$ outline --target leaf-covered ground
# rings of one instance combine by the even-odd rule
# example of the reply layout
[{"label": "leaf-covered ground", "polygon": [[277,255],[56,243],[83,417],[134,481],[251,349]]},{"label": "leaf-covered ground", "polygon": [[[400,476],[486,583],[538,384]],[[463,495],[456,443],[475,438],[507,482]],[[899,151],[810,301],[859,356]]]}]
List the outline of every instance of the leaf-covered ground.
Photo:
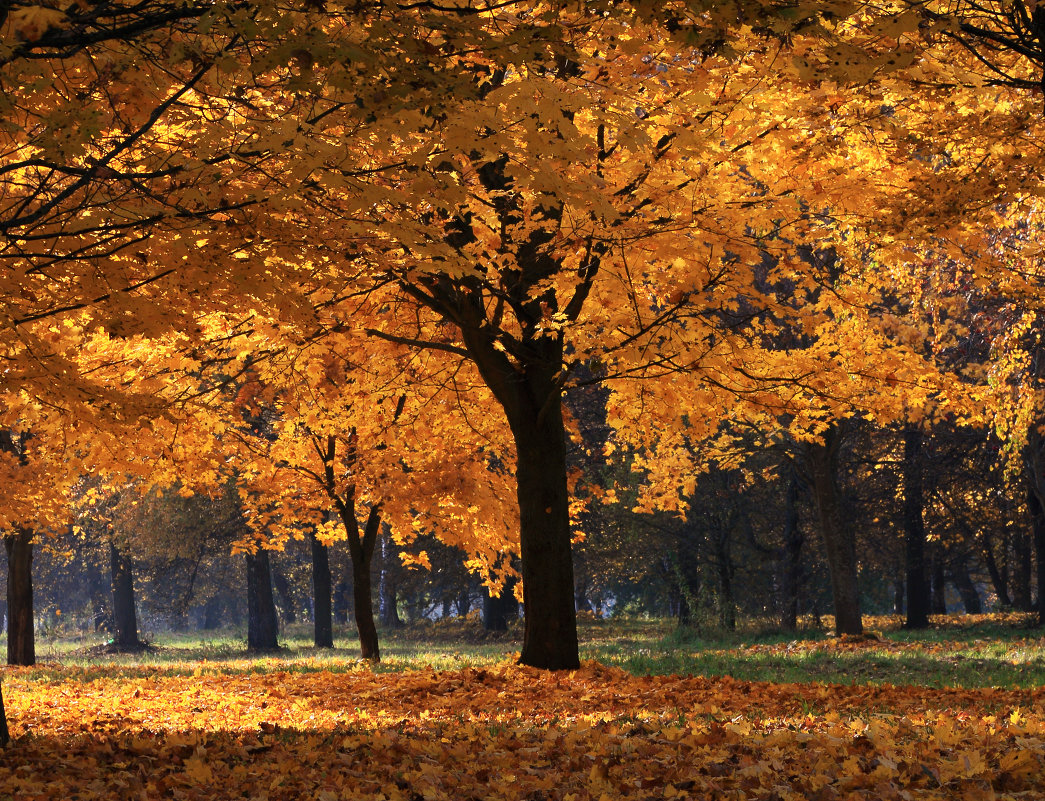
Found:
[{"label": "leaf-covered ground", "polygon": [[375,674],[367,670],[327,672],[122,676],[80,668],[54,668],[44,677],[29,670],[5,673],[4,692],[16,740],[0,757],[0,800],[23,801],[62,799],[381,799],[479,801],[489,799],[767,799],[1039,799],[1045,797],[1045,691],[754,683],[725,678],[638,677],[593,663],[574,673],[547,674],[502,663],[484,668]]}]

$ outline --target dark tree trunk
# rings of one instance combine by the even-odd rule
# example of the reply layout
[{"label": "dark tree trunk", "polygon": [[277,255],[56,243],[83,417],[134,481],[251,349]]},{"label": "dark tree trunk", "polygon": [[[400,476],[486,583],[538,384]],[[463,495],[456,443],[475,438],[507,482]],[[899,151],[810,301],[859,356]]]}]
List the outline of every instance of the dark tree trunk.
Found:
[{"label": "dark tree trunk", "polygon": [[963,557],[954,564],[952,571],[952,579],[960,595],[966,614],[980,614],[982,610],[982,603],[978,592],[969,572],[967,558]]},{"label": "dark tree trunk", "polygon": [[781,573],[781,627],[789,632],[797,629],[800,590],[802,576],[801,554],[804,541],[804,537],[799,526],[798,505],[799,482],[796,472],[792,467],[790,472],[785,499],[783,562]]},{"label": "dark tree trunk", "polygon": [[7,719],[5,705],[2,692],[2,688],[0,688],[0,747],[6,747],[10,741],[10,734]]},{"label": "dark tree trunk", "polygon": [[894,581],[893,588],[893,606],[894,614],[903,616],[905,613],[905,606],[906,590],[903,578],[898,578]]},{"label": "dark tree trunk", "polygon": [[379,617],[382,627],[393,629],[400,628],[404,625],[398,610],[398,591],[396,571],[399,566],[397,549],[387,530],[381,538],[381,568],[379,584]]},{"label": "dark tree trunk", "polygon": [[314,645],[318,648],[333,648],[332,589],[332,581],[329,563],[329,548],[318,540],[312,532],[309,536],[311,550],[314,617]]},{"label": "dark tree trunk", "polygon": [[839,451],[843,436],[840,424],[835,423],[824,433],[824,443],[808,443],[805,447],[805,460],[808,471],[808,484],[814,497],[819,527],[830,572],[835,620],[836,634],[858,635],[863,633],[854,532],[843,514],[838,487],[838,473]]},{"label": "dark tree trunk", "polygon": [[718,581],[717,595],[718,599],[719,626],[723,629],[729,631],[734,631],[736,627],[736,608],[732,582],[735,571],[731,556],[728,531],[719,531],[713,541],[715,548],[715,564]]},{"label": "dark tree trunk", "polygon": [[208,599],[204,605],[203,616],[203,629],[209,631],[219,628],[222,623],[221,611],[222,609],[222,604],[220,596],[213,596]]},{"label": "dark tree trunk", "polygon": [[483,624],[484,630],[492,632],[504,632],[508,630],[509,622],[518,616],[518,603],[514,594],[514,588],[517,582],[513,576],[506,581],[499,596],[493,597],[487,588],[483,587]]},{"label": "dark tree trunk", "polygon": [[1000,604],[1011,608],[1012,604],[1011,599],[1008,593],[1007,583],[1005,577],[1001,572],[998,566],[990,540],[984,539],[983,544],[982,551],[987,569],[996,595]]},{"label": "dark tree trunk", "polygon": [[926,568],[926,536],[923,513],[924,505],[921,452],[923,443],[923,433],[915,428],[908,428],[904,433],[903,487],[904,497],[903,521],[905,534],[905,547],[907,606],[905,629],[923,629],[928,627],[931,602],[931,593]]},{"label": "dark tree trunk", "polygon": [[1028,612],[1033,611],[1034,607],[1032,600],[1032,589],[1031,585],[1033,572],[1031,539],[1026,532],[1020,531],[1013,536],[1013,550],[1015,562],[1012,573],[1013,593],[1015,606],[1019,611]]},{"label": "dark tree trunk", "polygon": [[138,636],[133,579],[133,564],[129,556],[119,548],[115,542],[110,541],[110,557],[112,592],[113,624],[113,644],[118,650],[132,652],[141,650],[143,646]]},{"label": "dark tree trunk", "polygon": [[937,556],[932,562],[931,614],[944,615],[947,613],[945,592],[945,587],[946,577],[942,560]]},{"label": "dark tree trunk", "polygon": [[272,588],[272,579],[269,552],[260,548],[255,553],[246,553],[248,608],[248,649],[254,651],[274,650],[278,648],[278,623]]},{"label": "dark tree trunk", "polygon": [[333,606],[333,614],[334,620],[338,625],[343,625],[347,624],[350,616],[352,603],[352,592],[348,582],[343,579],[337,583],[334,589],[332,602]]},{"label": "dark tree trunk", "polygon": [[466,586],[458,592],[455,602],[456,610],[459,617],[463,618],[467,617],[471,607],[471,593]]},{"label": "dark tree trunk", "polygon": [[1045,511],[1033,485],[1027,491],[1027,502],[1031,518],[1036,565],[1037,596],[1036,609],[1039,626],[1045,626]]},{"label": "dark tree trunk", "polygon": [[519,405],[508,415],[517,451],[517,494],[520,512],[521,571],[523,583],[525,630],[519,663],[548,670],[576,669],[579,665],[571,539],[568,504],[566,449],[561,397],[556,382],[558,368],[554,376],[537,369],[538,376],[529,376],[531,386],[522,392]]},{"label": "dark tree trunk", "polygon": [[33,532],[20,528],[16,534],[5,537],[5,544],[8,560],[8,578],[7,593],[8,615],[8,664],[26,666],[35,665],[35,641],[32,576]]},{"label": "dark tree trunk", "polygon": [[282,570],[277,567],[271,569],[273,588],[280,598],[284,622],[290,624],[296,623],[296,612],[294,606],[294,602],[288,580],[286,576]]},{"label": "dark tree trunk", "polygon": [[380,660],[380,653],[377,629],[375,624],[372,591],[371,569],[380,525],[380,503],[371,505],[361,536],[360,528],[355,511],[354,488],[344,498],[338,497],[333,498],[339,515],[345,528],[351,558],[353,582],[353,604],[362,658],[376,662]]}]

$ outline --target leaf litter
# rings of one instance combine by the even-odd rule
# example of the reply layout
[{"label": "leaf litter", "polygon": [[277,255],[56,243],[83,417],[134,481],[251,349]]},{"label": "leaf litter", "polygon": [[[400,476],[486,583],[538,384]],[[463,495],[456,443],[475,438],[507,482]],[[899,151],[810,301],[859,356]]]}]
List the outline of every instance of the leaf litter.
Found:
[{"label": "leaf litter", "polygon": [[956,689],[745,682],[725,677],[638,677],[593,662],[574,672],[546,673],[505,663],[481,669],[374,674],[369,671],[132,677],[84,675],[34,679],[28,671],[8,670],[3,687],[16,741],[0,755],[0,801],[245,798],[260,801],[383,799],[389,801],[521,799],[528,801],[610,801],[614,799],[713,799],[778,801],[864,799],[1035,799],[1045,796],[1045,690]]}]

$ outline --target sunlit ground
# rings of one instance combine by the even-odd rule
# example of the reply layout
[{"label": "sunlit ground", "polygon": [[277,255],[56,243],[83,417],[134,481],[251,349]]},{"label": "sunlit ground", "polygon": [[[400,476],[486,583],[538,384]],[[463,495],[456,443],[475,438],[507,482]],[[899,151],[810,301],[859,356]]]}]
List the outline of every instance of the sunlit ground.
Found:
[{"label": "sunlit ground", "polygon": [[[385,660],[378,666],[364,665],[346,631],[332,653],[309,649],[306,628],[287,632],[285,650],[259,659],[247,658],[240,634],[156,639],[153,649],[135,657],[91,655],[99,643],[55,640],[40,667],[6,669],[3,687],[15,742],[0,757],[0,801],[56,799],[349,799],[569,801],[627,799],[1028,799],[1045,797],[1045,721],[1042,643],[1019,619],[996,617],[951,619],[920,635],[902,632],[894,620],[869,620],[870,637],[857,640],[747,630],[727,636],[676,631],[669,624],[646,621],[583,623],[585,663],[580,671],[550,674],[511,665],[516,635],[490,639],[468,621],[383,634]],[[635,675],[613,665],[637,671],[697,673],[689,676]]]}]

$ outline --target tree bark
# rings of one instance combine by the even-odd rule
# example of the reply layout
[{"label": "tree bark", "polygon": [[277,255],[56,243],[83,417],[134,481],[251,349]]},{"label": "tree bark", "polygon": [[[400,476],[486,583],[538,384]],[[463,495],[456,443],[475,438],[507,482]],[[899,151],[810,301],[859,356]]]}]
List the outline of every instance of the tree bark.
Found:
[{"label": "tree bark", "polygon": [[248,649],[252,651],[278,650],[278,624],[272,588],[271,566],[268,551],[259,548],[255,553],[246,553],[248,606]]},{"label": "tree bark", "polygon": [[1011,607],[1012,603],[1008,592],[1006,579],[999,569],[990,541],[985,538],[982,543],[982,550],[984,561],[999,603],[1005,607]]},{"label": "tree bark", "polygon": [[809,473],[808,482],[814,498],[819,526],[831,577],[836,634],[858,635],[863,633],[854,532],[844,518],[839,497],[838,480],[839,451],[843,437],[841,425],[835,422],[825,433],[823,443],[807,443],[805,447],[805,461]]},{"label": "tree bark", "polygon": [[926,570],[926,535],[923,516],[924,502],[921,456],[924,436],[921,431],[914,427],[904,430],[903,492],[904,496],[903,520],[905,535],[905,556],[906,566],[907,612],[904,627],[908,629],[923,629],[928,627],[931,601],[930,587]]},{"label": "tree bark", "polygon": [[8,581],[7,592],[8,614],[8,665],[30,666],[35,664],[35,639],[32,578],[33,533],[25,529],[18,529],[16,534],[5,537],[5,544],[8,560]]},{"label": "tree bark", "polygon": [[114,541],[110,541],[110,556],[113,614],[113,644],[118,650],[132,652],[140,650],[143,646],[138,635],[133,578],[133,566],[130,557],[118,547]]},{"label": "tree bark", "polygon": [[371,506],[361,535],[355,508],[354,488],[343,497],[333,497],[337,511],[345,529],[351,558],[353,581],[353,605],[362,658],[375,662],[380,661],[380,653],[378,635],[374,617],[371,570],[380,524],[380,504],[376,503]]},{"label": "tree bark", "polygon": [[804,537],[799,526],[798,508],[797,504],[799,487],[799,479],[793,467],[789,476],[785,498],[784,537],[781,594],[781,625],[784,630],[795,631],[797,627],[800,589],[802,574],[801,555]]},{"label": "tree bark", "polygon": [[1013,598],[1016,608],[1020,611],[1029,612],[1034,610],[1031,585],[1033,572],[1031,539],[1025,531],[1016,531],[1013,537],[1013,549],[1015,560],[1014,568],[1012,572]]},{"label": "tree bark", "polygon": [[288,624],[296,623],[296,612],[294,607],[294,603],[288,579],[282,570],[278,566],[272,569],[270,560],[270,567],[272,579],[272,586],[276,593],[280,599],[283,613],[283,620]]},{"label": "tree bark", "polygon": [[946,577],[942,560],[937,555],[932,561],[931,614],[943,615],[947,614],[945,590]]},{"label": "tree bark", "polygon": [[518,603],[514,595],[515,578],[511,577],[507,580],[498,596],[492,596],[487,588],[483,588],[483,629],[492,632],[504,632],[508,630],[510,620],[518,616]]},{"label": "tree bark", "polygon": [[379,583],[379,617],[381,625],[386,628],[395,629],[400,628],[404,625],[398,610],[398,589],[395,570],[399,567],[397,550],[387,530],[381,538],[381,567]]},{"label": "tree bark", "polygon": [[960,595],[966,614],[980,614],[982,610],[982,603],[978,592],[969,572],[967,558],[963,556],[960,560],[956,561],[951,572],[953,581]]},{"label": "tree bark", "polygon": [[314,645],[318,648],[333,648],[332,585],[332,580],[329,562],[329,548],[320,542],[312,531],[309,536],[312,562],[312,571],[314,623]]},{"label": "tree bark", "polygon": [[2,687],[0,687],[0,748],[5,747],[10,743],[10,735],[3,696]]},{"label": "tree bark", "polygon": [[560,393],[547,376],[535,378],[536,389],[509,419],[516,446],[522,577],[525,615],[525,627],[520,664],[551,670],[579,668],[579,658],[574,595],[571,535],[569,520],[565,436]]},{"label": "tree bark", "polygon": [[352,593],[347,580],[341,579],[334,588],[332,601],[333,603],[333,616],[335,622],[342,625],[347,624],[350,616]]}]

